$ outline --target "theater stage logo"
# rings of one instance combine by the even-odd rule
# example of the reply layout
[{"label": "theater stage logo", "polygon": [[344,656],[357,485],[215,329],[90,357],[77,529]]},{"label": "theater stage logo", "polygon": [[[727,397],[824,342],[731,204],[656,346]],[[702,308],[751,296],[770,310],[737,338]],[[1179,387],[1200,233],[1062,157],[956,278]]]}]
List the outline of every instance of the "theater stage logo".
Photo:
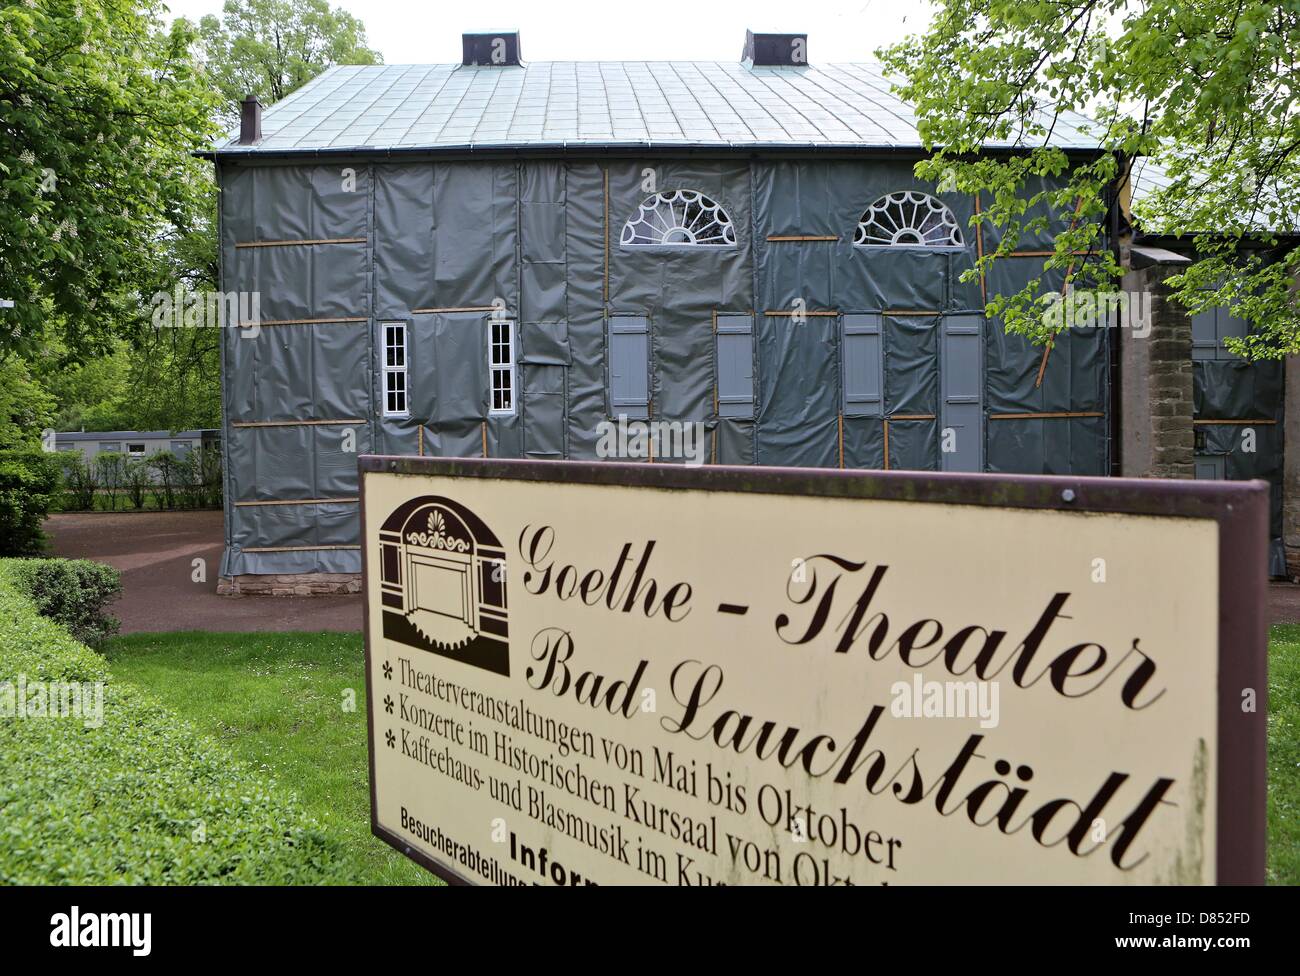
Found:
[{"label": "theater stage logo", "polygon": [[509,669],[505,551],[491,529],[468,508],[443,496],[424,496],[410,500],[392,512],[379,529],[379,565],[384,637],[398,643],[508,676]]}]

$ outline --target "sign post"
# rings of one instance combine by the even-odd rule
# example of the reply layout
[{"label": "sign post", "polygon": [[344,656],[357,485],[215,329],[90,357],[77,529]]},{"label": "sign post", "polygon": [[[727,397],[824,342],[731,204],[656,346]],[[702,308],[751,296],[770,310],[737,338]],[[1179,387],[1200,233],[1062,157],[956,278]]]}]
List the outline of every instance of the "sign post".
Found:
[{"label": "sign post", "polygon": [[1263,882],[1266,698],[1265,553],[1268,500],[1264,484],[411,458],[361,458],[372,822],[375,835],[450,882],[515,884],[840,884],[981,883],[1156,884]]}]

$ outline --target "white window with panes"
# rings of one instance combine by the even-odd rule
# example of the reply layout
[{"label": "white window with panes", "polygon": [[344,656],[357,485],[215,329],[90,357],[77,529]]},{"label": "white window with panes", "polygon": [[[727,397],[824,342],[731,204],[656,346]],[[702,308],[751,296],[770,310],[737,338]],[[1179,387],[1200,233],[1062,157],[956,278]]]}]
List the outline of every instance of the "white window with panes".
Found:
[{"label": "white window with panes", "polygon": [[396,417],[409,416],[408,390],[408,372],[407,327],[405,323],[384,323],[383,327],[383,407],[385,416]]},{"label": "white window with panes", "polygon": [[508,320],[490,319],[489,363],[490,391],[491,400],[490,413],[494,415],[513,415],[515,411],[515,387],[516,383],[514,347],[514,323]]}]

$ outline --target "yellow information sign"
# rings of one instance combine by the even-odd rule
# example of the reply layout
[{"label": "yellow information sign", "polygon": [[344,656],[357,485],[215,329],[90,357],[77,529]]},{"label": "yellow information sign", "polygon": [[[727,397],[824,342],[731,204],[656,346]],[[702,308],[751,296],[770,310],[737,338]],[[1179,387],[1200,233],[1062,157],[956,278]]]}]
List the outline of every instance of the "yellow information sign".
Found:
[{"label": "yellow information sign", "polygon": [[1264,636],[1261,608],[1266,495],[1261,486],[735,469],[368,458],[362,460],[373,829],[378,836],[449,880],[499,884],[708,884],[869,885],[956,883],[1194,884],[1262,879]]}]

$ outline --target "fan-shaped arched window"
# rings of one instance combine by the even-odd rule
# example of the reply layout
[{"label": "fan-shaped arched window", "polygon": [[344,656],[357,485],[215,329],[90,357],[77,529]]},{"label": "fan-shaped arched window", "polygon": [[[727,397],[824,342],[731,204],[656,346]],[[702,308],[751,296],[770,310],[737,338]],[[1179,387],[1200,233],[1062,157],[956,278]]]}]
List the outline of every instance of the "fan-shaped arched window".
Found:
[{"label": "fan-shaped arched window", "polygon": [[964,243],[960,227],[951,210],[939,200],[924,193],[913,191],[898,191],[881,197],[871,204],[863,215],[857,227],[854,243],[859,246],[961,247]]},{"label": "fan-shaped arched window", "polygon": [[696,190],[679,189],[655,194],[642,202],[637,213],[625,223],[619,243],[623,246],[734,246],[736,242],[735,230],[730,218],[720,205]]}]

